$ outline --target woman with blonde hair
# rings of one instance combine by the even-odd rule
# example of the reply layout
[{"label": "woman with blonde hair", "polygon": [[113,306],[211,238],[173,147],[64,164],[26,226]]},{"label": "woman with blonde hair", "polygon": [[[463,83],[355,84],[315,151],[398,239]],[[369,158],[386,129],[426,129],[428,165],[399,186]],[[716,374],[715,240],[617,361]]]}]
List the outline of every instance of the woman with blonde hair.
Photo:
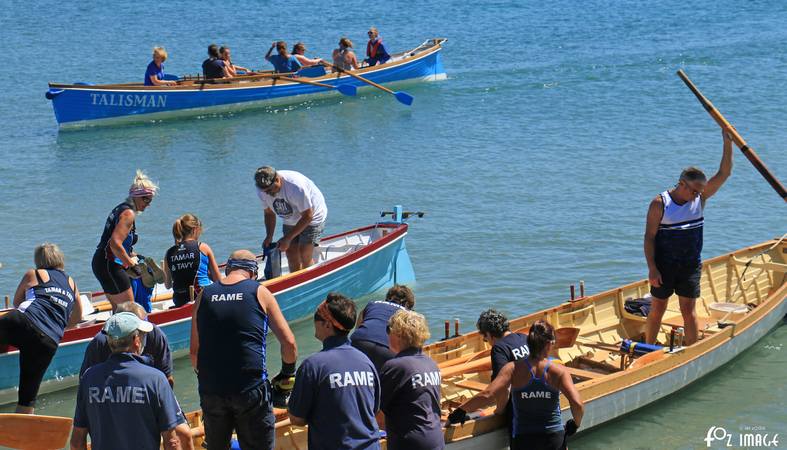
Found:
[{"label": "woman with blonde hair", "polygon": [[433,360],[422,352],[423,345],[430,336],[428,325],[423,315],[404,309],[398,311],[390,318],[387,329],[389,341],[389,347],[396,355],[384,364],[380,372],[381,396],[381,409],[385,415],[385,423],[388,449],[428,450],[445,448],[441,423],[440,394],[441,377],[439,368]]},{"label": "woman with blonde hair", "polygon": [[21,413],[32,414],[40,384],[64,334],[64,330],[77,324],[81,320],[82,312],[77,286],[73,279],[64,272],[64,255],[56,244],[45,243],[36,247],[34,253],[35,269],[27,270],[16,290],[13,301],[15,309],[0,317],[0,346],[11,345],[19,349],[19,361],[20,371],[17,412]]},{"label": "woman with blonde hair", "polygon": [[114,309],[118,304],[134,300],[129,273],[136,278],[141,277],[143,269],[140,265],[137,257],[133,250],[133,245],[137,242],[138,238],[135,227],[135,219],[137,214],[145,210],[151,203],[158,190],[158,186],[145,175],[141,170],[137,170],[135,177],[128,191],[128,196],[125,201],[116,206],[110,213],[106,220],[103,232],[92,260],[92,269],[102,288]]},{"label": "woman with blonde hair", "polygon": [[343,70],[357,69],[358,65],[357,58],[353,50],[353,43],[346,37],[342,37],[339,42],[339,47],[333,50],[332,56],[333,60],[333,64]]},{"label": "woman with blonde hair", "polygon": [[194,300],[189,288],[194,287],[194,296],[200,293],[202,288],[222,279],[214,254],[208,244],[199,241],[203,228],[201,221],[194,214],[184,214],[173,223],[172,233],[176,243],[166,251],[164,272],[166,288],[173,288],[173,299],[176,308]]},{"label": "woman with blonde hair", "polygon": [[163,62],[167,60],[168,55],[166,51],[163,47],[155,47],[153,50],[152,60],[147,67],[144,79],[144,86],[177,85],[177,81],[164,79],[164,69]]},{"label": "woman with blonde hair", "polygon": [[[566,449],[566,437],[573,435],[580,426],[584,412],[584,405],[568,371],[559,364],[552,365],[549,355],[556,343],[556,339],[553,327],[547,321],[539,320],[530,327],[527,342],[530,352],[528,357],[506,364],[493,382],[483,391],[467,401],[453,411],[448,418],[450,423],[463,423],[467,418],[467,412],[480,409],[494,399],[497,404],[496,414],[503,414],[509,401],[508,390],[509,386],[513,416],[512,449]],[[566,396],[571,409],[572,417],[563,426],[560,404],[560,393]]]}]

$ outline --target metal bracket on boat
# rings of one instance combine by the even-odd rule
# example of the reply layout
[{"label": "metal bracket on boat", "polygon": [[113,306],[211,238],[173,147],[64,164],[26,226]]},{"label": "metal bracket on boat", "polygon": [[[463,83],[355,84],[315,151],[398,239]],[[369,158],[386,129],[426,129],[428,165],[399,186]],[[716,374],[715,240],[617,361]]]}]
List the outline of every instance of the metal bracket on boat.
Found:
[{"label": "metal bracket on boat", "polygon": [[57,96],[63,92],[64,92],[64,89],[54,89],[50,88],[45,94],[45,96],[48,100],[52,100]]},{"label": "metal bracket on boat", "polygon": [[423,218],[426,212],[420,211],[404,211],[402,205],[395,205],[392,211],[380,211],[380,217],[384,217],[390,215],[395,223],[401,223],[405,220],[413,216],[417,216],[419,218]]}]

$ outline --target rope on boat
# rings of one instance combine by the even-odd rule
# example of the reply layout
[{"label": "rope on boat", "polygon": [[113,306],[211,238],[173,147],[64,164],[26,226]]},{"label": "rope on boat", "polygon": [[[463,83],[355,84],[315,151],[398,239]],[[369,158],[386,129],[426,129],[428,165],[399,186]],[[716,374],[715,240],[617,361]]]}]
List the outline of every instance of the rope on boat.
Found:
[{"label": "rope on boat", "polygon": [[[785,233],[778,241],[771,246],[759,253],[751,257],[745,265],[743,272],[741,273],[739,283],[736,283],[734,292],[729,296],[729,300],[734,303],[734,298],[737,291],[740,286],[742,286],[745,280],[745,275],[747,271],[750,267],[752,262],[757,258],[763,255],[772,250],[782,243],[787,237],[787,233]],[[756,281],[757,277],[767,270],[765,268],[761,268],[759,273],[755,274],[757,275],[752,278]],[[744,288],[743,291],[747,290],[749,288]]]}]

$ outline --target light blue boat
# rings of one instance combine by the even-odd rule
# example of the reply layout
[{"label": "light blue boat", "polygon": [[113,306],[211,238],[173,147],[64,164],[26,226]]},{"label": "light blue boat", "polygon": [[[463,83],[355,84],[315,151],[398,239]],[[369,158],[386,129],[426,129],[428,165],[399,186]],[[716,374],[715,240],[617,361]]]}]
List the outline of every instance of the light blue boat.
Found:
[{"label": "light blue boat", "polygon": [[[404,221],[408,215],[397,205],[392,213],[393,221],[383,222],[324,238],[314,252],[315,266],[293,273],[288,273],[286,256],[282,255],[281,276],[262,282],[275,296],[286,319],[291,322],[310,317],[329,292],[339,292],[352,298],[361,297],[397,284],[413,284],[415,275],[405,244],[408,226]],[[109,314],[108,305],[102,293],[83,294],[83,304],[93,311],[83,317],[87,319],[77,327],[67,330],[44,378],[40,392],[50,392],[75,384],[87,344],[100,330]],[[171,291],[158,284],[154,290],[153,312],[149,314],[148,320],[159,325],[168,338],[172,352],[177,356],[189,349],[192,303],[172,310]],[[0,353],[0,404],[16,402],[19,374],[18,350]],[[262,274],[264,262],[260,261]]]},{"label": "light blue boat", "polygon": [[[183,80],[176,86],[145,86],[141,83],[94,85],[86,83],[64,84],[50,83],[46,96],[52,103],[56,119],[61,128],[150,121],[181,116],[191,116],[211,113],[232,112],[250,108],[296,103],[306,100],[305,96],[324,95],[339,95],[339,90],[346,94],[360,87],[372,88],[365,83],[345,73],[326,73],[315,78],[305,74],[302,80],[320,83],[324,85],[305,84],[281,78],[274,79],[268,74],[252,77],[241,77],[216,81]],[[351,72],[377,83],[445,79],[446,75],[441,58],[441,45],[446,39],[437,38],[429,40],[412,50],[392,55],[391,60],[385,64],[358,69]]]}]

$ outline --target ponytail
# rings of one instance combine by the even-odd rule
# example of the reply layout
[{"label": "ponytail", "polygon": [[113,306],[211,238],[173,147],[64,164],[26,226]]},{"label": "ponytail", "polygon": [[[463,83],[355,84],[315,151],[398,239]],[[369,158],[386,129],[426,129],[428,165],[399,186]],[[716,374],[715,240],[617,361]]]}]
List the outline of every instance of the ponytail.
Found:
[{"label": "ponytail", "polygon": [[198,238],[201,233],[202,225],[201,221],[194,215],[189,213],[190,214],[184,214],[175,221],[172,228],[172,232],[175,242],[181,242],[192,236]]},{"label": "ponytail", "polygon": [[534,359],[539,359],[543,357],[544,351],[549,343],[555,343],[555,337],[554,328],[547,321],[539,320],[533,324],[530,328],[527,339],[527,342],[530,354]]}]

